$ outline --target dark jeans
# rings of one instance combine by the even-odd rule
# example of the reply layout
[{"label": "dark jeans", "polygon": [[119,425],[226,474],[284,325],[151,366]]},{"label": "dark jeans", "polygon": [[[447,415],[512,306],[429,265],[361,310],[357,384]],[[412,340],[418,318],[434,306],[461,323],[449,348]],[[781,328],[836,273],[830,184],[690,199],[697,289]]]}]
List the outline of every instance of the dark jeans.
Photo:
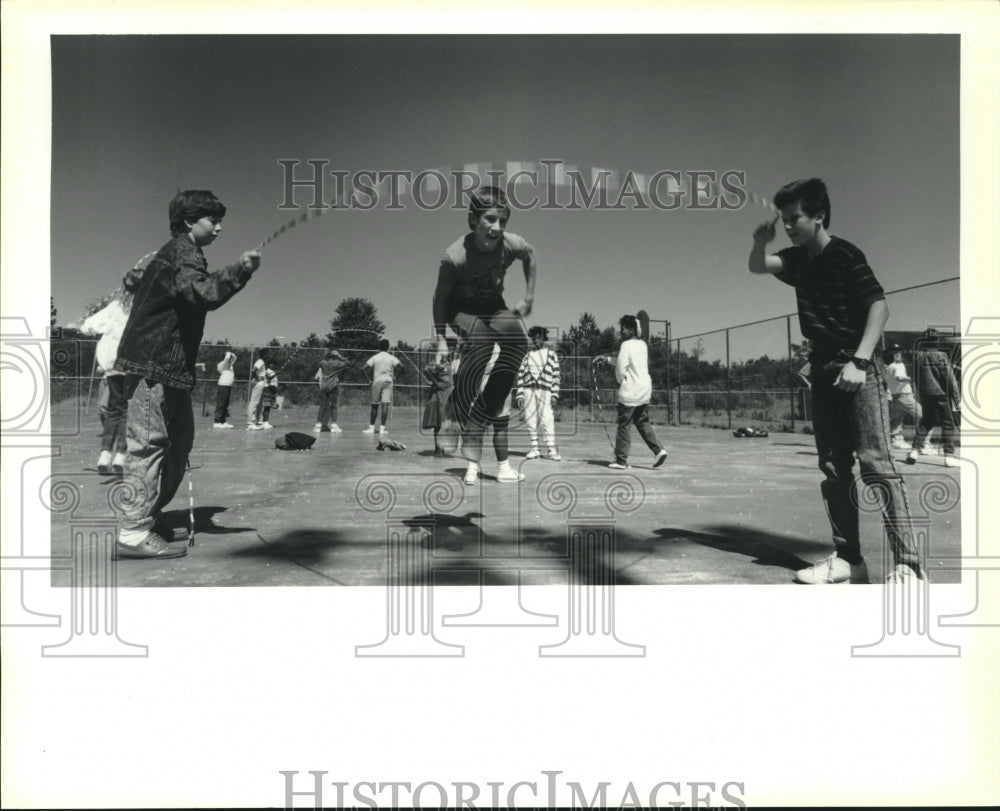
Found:
[{"label": "dark jeans", "polygon": [[337,423],[338,408],[339,386],[326,391],[320,390],[320,402],[317,420],[321,425],[322,428],[329,428],[331,423]]},{"label": "dark jeans", "polygon": [[218,424],[226,423],[228,417],[231,392],[232,387],[219,385],[216,390],[214,422]]},{"label": "dark jeans", "polygon": [[[510,392],[520,365],[529,348],[529,341],[522,317],[509,310],[502,310],[487,316],[478,316],[458,312],[452,324],[463,337],[462,359],[454,380],[453,399],[454,413],[467,425],[482,428],[499,415]],[[491,358],[495,344],[500,344],[500,352],[484,388],[482,383],[485,370]]]},{"label": "dark jeans", "polygon": [[618,424],[615,447],[615,461],[621,464],[626,464],[631,446],[631,425],[635,425],[641,437],[652,452],[657,455],[662,449],[655,432],[648,418],[648,404],[631,407],[618,403],[617,408]]},{"label": "dark jeans", "polygon": [[839,556],[849,560],[860,558],[859,504],[853,467],[856,453],[862,481],[877,492],[885,530],[895,562],[907,565],[919,573],[923,570],[913,532],[903,479],[892,458],[889,448],[890,419],[881,359],[876,357],[861,390],[846,393],[832,385],[851,355],[842,352],[832,360],[810,358],[812,377],[813,428],[820,469],[826,476],[821,489]]},{"label": "dark jeans", "polygon": [[942,434],[942,446],[945,454],[953,454],[955,450],[954,437],[956,428],[950,400],[946,395],[921,397],[922,416],[918,422],[914,439],[913,447],[919,450],[926,445],[928,434],[933,427],[940,426]]},{"label": "dark jeans", "polygon": [[108,398],[104,413],[101,451],[113,451],[117,453],[124,453],[126,449],[126,416],[127,402],[125,395],[125,375],[114,374],[105,376],[108,392]]},{"label": "dark jeans", "polygon": [[124,467],[124,478],[134,492],[127,493],[123,499],[121,528],[129,530],[149,530],[158,514],[175,495],[183,479],[194,436],[194,419],[190,390],[166,386],[129,375],[125,392],[134,387],[128,402],[127,423],[127,450]]}]

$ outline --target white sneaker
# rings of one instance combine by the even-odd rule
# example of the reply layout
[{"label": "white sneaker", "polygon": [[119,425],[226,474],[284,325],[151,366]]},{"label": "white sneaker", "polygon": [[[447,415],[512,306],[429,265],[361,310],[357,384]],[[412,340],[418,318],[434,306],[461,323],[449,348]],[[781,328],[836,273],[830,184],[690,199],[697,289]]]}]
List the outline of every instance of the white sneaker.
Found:
[{"label": "white sneaker", "polygon": [[222,429],[226,427],[225,424],[221,423],[213,423],[213,429]]},{"label": "white sneaker", "polygon": [[653,462],[653,467],[660,467],[666,460],[668,456],[668,452],[664,449],[661,449],[656,455]]},{"label": "white sneaker", "polygon": [[794,578],[796,582],[808,584],[833,584],[842,583],[863,584],[870,583],[866,563],[862,560],[861,564],[851,564],[834,553],[827,558],[813,566],[797,571]]},{"label": "white sneaker", "polygon": [[944,459],[944,466],[948,467],[952,467],[956,468],[961,466],[957,458],[952,454],[945,454]]},{"label": "white sneaker", "polygon": [[251,431],[263,430],[263,425],[255,423],[250,423],[252,424],[248,424],[246,430]]},{"label": "white sneaker", "polygon": [[330,432],[340,433],[344,431],[335,423],[332,423],[330,427]]},{"label": "white sneaker", "polygon": [[479,466],[473,463],[468,468],[464,477],[464,483],[467,485],[474,485],[478,483],[479,477]]},{"label": "white sneaker", "polygon": [[373,425],[369,425],[368,428],[364,429],[362,433],[370,434],[374,434],[375,432],[375,428]]},{"label": "white sneaker", "polygon": [[928,445],[919,449],[919,454],[922,455],[935,456],[939,455],[939,451],[937,447]]},{"label": "white sneaker", "polygon": [[124,472],[125,453],[116,453],[112,461],[111,468],[113,473],[117,475],[122,475]]},{"label": "white sneaker", "polygon": [[320,432],[322,428],[322,424],[320,423],[316,423],[313,429],[313,432],[318,433]]},{"label": "white sneaker", "polygon": [[919,454],[919,451],[915,449],[911,449],[907,455],[905,462],[907,464],[916,464],[917,459]]},{"label": "white sneaker", "polygon": [[539,449],[536,447],[534,447],[527,453],[525,458],[529,460],[536,459],[540,458],[541,454]]},{"label": "white sneaker", "polygon": [[892,572],[886,578],[886,583],[897,584],[905,584],[926,579],[905,564],[897,564]]},{"label": "white sneaker", "polygon": [[269,421],[265,421],[261,426],[263,429],[268,430],[273,429],[274,427]]},{"label": "white sneaker", "polygon": [[612,461],[608,466],[608,468],[617,470],[621,470],[628,469],[630,465],[619,463],[616,461]]},{"label": "white sneaker", "polygon": [[499,468],[497,475],[497,481],[504,483],[516,483],[524,480],[525,476],[519,471],[508,465],[504,467]]},{"label": "white sneaker", "polygon": [[227,422],[220,425],[221,428],[228,429],[233,429],[234,425]]},{"label": "white sneaker", "polygon": [[893,449],[904,450],[910,450],[912,446],[902,437],[897,436],[892,438],[891,442],[891,446]]},{"label": "white sneaker", "polygon": [[562,458],[557,449],[553,447],[549,449],[547,456],[550,460],[555,461],[561,461]]},{"label": "white sneaker", "polygon": [[379,434],[382,435],[386,434],[388,431],[387,432],[387,427],[385,425],[381,425],[379,429]]}]

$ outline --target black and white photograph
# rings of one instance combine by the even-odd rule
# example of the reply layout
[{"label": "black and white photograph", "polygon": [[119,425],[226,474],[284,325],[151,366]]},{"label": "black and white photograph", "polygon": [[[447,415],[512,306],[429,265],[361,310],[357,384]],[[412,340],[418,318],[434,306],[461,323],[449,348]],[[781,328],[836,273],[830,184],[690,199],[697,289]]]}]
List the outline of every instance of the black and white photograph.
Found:
[{"label": "black and white photograph", "polygon": [[956,3],[949,12],[915,3],[622,4],[620,18],[597,4],[427,5],[38,2],[3,6],[3,739],[4,807],[718,807],[996,803],[999,605],[992,499],[997,482],[997,272],[988,241],[996,226],[999,15],[992,3]]}]

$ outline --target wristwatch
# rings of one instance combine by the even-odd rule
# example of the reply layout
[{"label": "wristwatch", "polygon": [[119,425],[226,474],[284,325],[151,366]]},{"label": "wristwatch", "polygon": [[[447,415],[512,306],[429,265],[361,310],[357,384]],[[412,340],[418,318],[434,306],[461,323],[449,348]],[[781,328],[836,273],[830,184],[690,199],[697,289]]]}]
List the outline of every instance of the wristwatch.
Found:
[{"label": "wristwatch", "polygon": [[872,361],[870,359],[866,359],[856,356],[852,356],[851,361],[859,370],[863,371],[867,371],[870,369]]}]

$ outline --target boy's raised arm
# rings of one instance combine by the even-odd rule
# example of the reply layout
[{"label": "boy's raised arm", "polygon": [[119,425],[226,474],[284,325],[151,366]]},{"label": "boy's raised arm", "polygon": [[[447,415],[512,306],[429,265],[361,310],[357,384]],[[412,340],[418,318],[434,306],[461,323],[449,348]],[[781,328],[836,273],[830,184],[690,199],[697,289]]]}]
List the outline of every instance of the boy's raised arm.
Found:
[{"label": "boy's raised arm", "polygon": [[252,275],[260,267],[260,255],[258,251],[248,251],[242,255],[238,261],[222,269],[206,274],[191,259],[187,258],[181,260],[175,277],[177,290],[181,297],[193,304],[212,310],[219,308],[244,287]]},{"label": "boy's raised arm", "polygon": [[765,246],[775,238],[775,227],[778,218],[761,224],[753,233],[753,244],[748,261],[749,270],[754,274],[775,273],[780,272],[783,266],[782,260],[778,256],[766,253]]}]

